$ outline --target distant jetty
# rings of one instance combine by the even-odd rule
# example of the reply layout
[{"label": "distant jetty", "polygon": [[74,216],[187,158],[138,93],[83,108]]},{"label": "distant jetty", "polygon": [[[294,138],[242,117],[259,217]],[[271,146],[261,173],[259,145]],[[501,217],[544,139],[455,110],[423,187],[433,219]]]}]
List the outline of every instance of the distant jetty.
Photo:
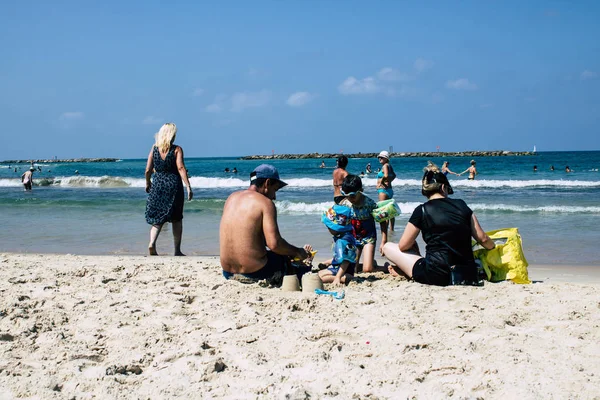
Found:
[{"label": "distant jetty", "polygon": [[[475,151],[453,152],[394,152],[390,153],[390,157],[394,158],[407,157],[441,158],[452,157],[482,157],[505,156],[529,156],[538,154],[530,151],[520,152],[500,150],[496,151]],[[321,159],[336,158],[343,154],[349,158],[377,158],[379,153],[352,153],[348,154],[334,153],[308,153],[306,154],[288,154],[258,155],[246,156],[239,158],[242,160],[258,160],[281,159]]]},{"label": "distant jetty", "polygon": [[76,158],[72,159],[47,159],[25,160],[10,160],[0,161],[0,163],[12,164],[33,163],[68,163],[80,163],[103,162],[115,162],[119,160],[115,158]]}]

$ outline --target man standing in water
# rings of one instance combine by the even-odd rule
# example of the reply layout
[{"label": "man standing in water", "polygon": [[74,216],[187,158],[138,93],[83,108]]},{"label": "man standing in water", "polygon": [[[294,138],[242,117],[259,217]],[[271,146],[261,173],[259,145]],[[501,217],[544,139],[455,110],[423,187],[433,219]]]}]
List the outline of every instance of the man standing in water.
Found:
[{"label": "man standing in water", "polygon": [[33,166],[21,176],[21,180],[24,186],[24,190],[26,191],[30,191],[32,190],[33,172],[36,170]]},{"label": "man standing in water", "polygon": [[235,192],[229,196],[225,204],[220,224],[220,261],[223,271],[223,275],[227,280],[235,274],[240,274],[248,278],[259,280],[266,279],[270,281],[278,282],[286,274],[291,258],[298,260],[304,260],[311,257],[312,246],[306,245],[302,248],[291,245],[280,234],[277,221],[277,211],[273,202],[276,198],[276,192],[287,184],[279,179],[277,168],[267,164],[261,164],[250,175],[250,185],[248,189]]},{"label": "man standing in water", "polygon": [[342,155],[337,158],[337,168],[333,172],[334,199],[335,204],[339,204],[345,197],[341,193],[341,187],[344,180],[348,174],[346,167],[348,163],[348,158],[344,155]]}]

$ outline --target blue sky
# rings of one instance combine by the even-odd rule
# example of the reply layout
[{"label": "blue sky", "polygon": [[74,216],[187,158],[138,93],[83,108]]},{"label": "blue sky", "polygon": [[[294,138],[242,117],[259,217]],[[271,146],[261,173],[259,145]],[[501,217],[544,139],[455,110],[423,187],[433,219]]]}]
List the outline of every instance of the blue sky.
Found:
[{"label": "blue sky", "polygon": [[179,127],[177,142],[184,148],[186,157],[233,156],[255,154],[322,152],[375,152],[393,145],[394,151],[435,151],[492,150],[531,150],[535,144],[540,151],[600,149],[600,2],[590,1],[459,1],[212,1],[19,1],[0,1],[0,50],[0,116],[4,122],[0,159],[94,157],[145,158],[153,142],[153,136],[163,122],[174,121]]}]

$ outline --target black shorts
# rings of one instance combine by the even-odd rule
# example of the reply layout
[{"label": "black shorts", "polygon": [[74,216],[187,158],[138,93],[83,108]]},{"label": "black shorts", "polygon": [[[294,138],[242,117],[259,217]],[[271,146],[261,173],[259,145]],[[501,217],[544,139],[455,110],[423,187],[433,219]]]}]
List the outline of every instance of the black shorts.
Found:
[{"label": "black shorts", "polygon": [[[277,254],[271,251],[267,251],[267,263],[260,269],[252,273],[242,274],[243,276],[257,280],[264,280],[281,279],[286,274],[286,270],[289,264],[289,258],[285,256]],[[223,276],[227,279],[231,278],[234,274],[223,270]]]},{"label": "black shorts", "polygon": [[446,286],[450,284],[450,273],[449,268],[447,271],[438,267],[431,267],[427,265],[425,258],[421,258],[414,264],[412,274],[412,279],[417,282],[424,284],[440,286]]}]

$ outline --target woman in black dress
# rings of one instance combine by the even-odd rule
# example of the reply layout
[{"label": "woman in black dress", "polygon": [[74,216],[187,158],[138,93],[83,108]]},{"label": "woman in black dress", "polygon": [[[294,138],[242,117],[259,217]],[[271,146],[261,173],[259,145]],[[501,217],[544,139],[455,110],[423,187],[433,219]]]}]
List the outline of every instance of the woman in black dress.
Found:
[{"label": "woman in black dress", "polygon": [[183,182],[187,189],[188,200],[192,199],[193,195],[184,162],[183,151],[181,147],[173,144],[177,131],[176,124],[166,122],[155,136],[155,144],[150,151],[145,172],[146,184],[146,192],[149,193],[145,213],[146,221],[151,224],[149,250],[149,255],[157,255],[156,242],[164,222],[171,222],[174,240],[174,256],[184,256],[181,250],[183,207],[184,199]]}]

